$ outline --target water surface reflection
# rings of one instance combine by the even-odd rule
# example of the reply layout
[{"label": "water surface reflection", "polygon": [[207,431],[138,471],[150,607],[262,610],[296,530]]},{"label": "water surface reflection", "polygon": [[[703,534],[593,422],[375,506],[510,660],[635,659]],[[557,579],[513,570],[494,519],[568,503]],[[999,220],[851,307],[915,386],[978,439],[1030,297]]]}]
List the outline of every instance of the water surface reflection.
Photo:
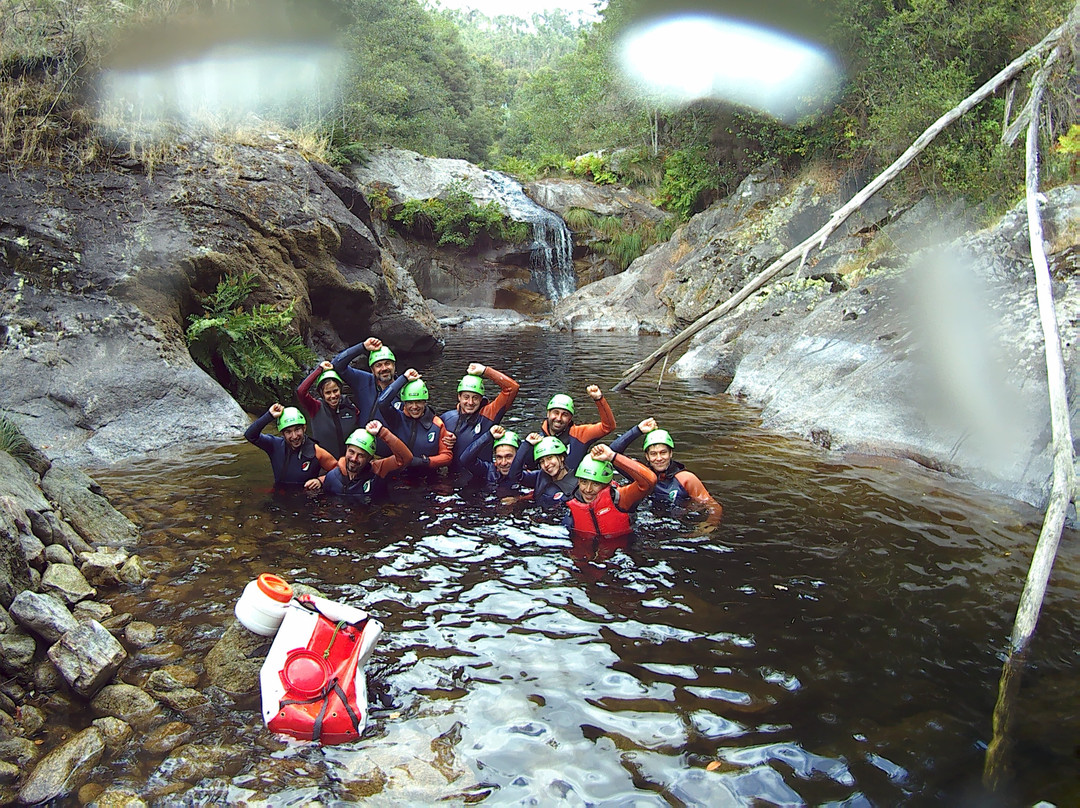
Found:
[{"label": "water surface reflection", "polygon": [[[645,387],[610,399],[622,430],[651,414],[675,435],[678,455],[724,505],[724,522],[710,534],[692,520],[644,517],[634,546],[601,563],[571,557],[565,534],[476,490],[401,490],[383,510],[362,511],[299,494],[273,495],[265,455],[244,444],[98,475],[110,494],[144,523],[144,557],[163,571],[144,593],[123,596],[121,605],[160,625],[198,661],[213,644],[246,582],[267,569],[356,603],[376,614],[387,628],[368,670],[373,710],[368,735],[356,746],[274,750],[251,704],[221,705],[219,722],[201,727],[202,740],[249,743],[251,758],[228,784],[230,799],[365,800],[380,804],[474,801],[625,805],[836,804],[953,803],[973,797],[979,779],[1000,665],[1039,517],[1030,510],[907,465],[829,455],[759,429],[755,416],[706,384],[666,381],[660,391]],[[1021,695],[1017,781],[1009,800],[1077,804],[1080,792],[1075,755],[1080,719],[1074,603],[1080,587],[1076,534],[1066,535],[1033,651],[1036,664]],[[457,338],[441,357],[419,365],[442,408],[450,407],[453,385],[471,359],[492,364],[522,381],[522,394],[506,421],[520,430],[535,428],[550,393],[568,391],[584,402],[587,383],[610,390],[628,354],[651,351],[651,341],[628,347],[626,338],[527,335]],[[134,778],[159,763],[150,758],[114,764],[116,779]],[[584,405],[578,420],[594,420]]]}]

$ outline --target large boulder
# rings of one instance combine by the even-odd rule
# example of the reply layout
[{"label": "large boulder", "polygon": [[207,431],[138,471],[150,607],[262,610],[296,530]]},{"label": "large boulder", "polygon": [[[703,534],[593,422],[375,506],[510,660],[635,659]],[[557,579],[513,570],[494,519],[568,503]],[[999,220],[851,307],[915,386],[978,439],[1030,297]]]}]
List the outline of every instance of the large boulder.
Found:
[{"label": "large boulder", "polygon": [[42,481],[42,488],[58,506],[66,518],[80,535],[91,545],[123,546],[137,543],[139,536],[138,528],[111,505],[95,482],[84,473],[74,468],[54,464]]},{"label": "large boulder", "polygon": [[75,462],[111,462],[162,448],[237,437],[247,424],[243,413],[217,382],[193,363],[183,336],[190,316],[201,311],[200,295],[213,291],[223,275],[250,270],[260,282],[251,302],[283,305],[296,300],[297,326],[321,350],[336,350],[376,333],[402,353],[437,348],[438,329],[408,276],[381,247],[361,217],[367,208],[352,182],[332,169],[307,162],[294,147],[279,143],[272,147],[190,141],[173,151],[171,159],[152,166],[135,162],[72,173],[43,166],[0,175],[0,232],[18,234],[4,239],[0,259],[0,283],[8,306],[0,333],[0,407],[13,413],[29,439],[48,452]]},{"label": "large boulder", "polygon": [[[968,233],[932,248],[885,253],[873,266],[854,276],[839,272],[836,279],[787,280],[748,301],[734,316],[702,331],[672,369],[680,376],[714,375],[732,377],[728,392],[762,409],[764,426],[798,435],[830,449],[896,456],[970,479],[982,487],[1038,505],[1045,503],[1051,466],[1045,364],[1024,209],[1020,205],[991,229]],[[1055,295],[1071,399],[1080,394],[1080,355],[1075,348],[1080,331],[1080,277],[1075,270],[1080,187],[1052,189],[1043,210],[1048,250],[1055,277]],[[913,249],[944,219],[949,237],[964,218],[953,208],[922,203],[882,228],[881,239]],[[1073,430],[1080,428],[1080,411],[1073,411]]]},{"label": "large boulder", "polygon": [[63,635],[49,651],[49,657],[74,691],[85,698],[91,698],[112,679],[127,655],[122,645],[98,622],[92,620],[80,624]]}]

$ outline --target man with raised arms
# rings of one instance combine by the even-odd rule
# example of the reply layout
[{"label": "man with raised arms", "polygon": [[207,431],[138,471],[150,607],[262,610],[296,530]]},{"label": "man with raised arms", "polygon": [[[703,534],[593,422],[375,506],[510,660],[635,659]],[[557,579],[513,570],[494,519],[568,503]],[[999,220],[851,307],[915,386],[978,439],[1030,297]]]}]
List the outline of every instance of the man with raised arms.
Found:
[{"label": "man with raised arms", "polygon": [[[320,473],[331,470],[338,463],[335,458],[306,435],[306,419],[299,409],[292,407],[285,408],[279,403],[275,403],[245,430],[244,437],[269,455],[276,486],[296,486],[301,485],[310,490],[318,490],[321,486]],[[277,427],[281,436],[263,435],[262,431],[273,419],[277,419]]]},{"label": "man with raised arms", "polygon": [[[385,499],[388,489],[385,479],[391,473],[408,465],[413,456],[407,446],[377,420],[372,420],[362,429],[356,430],[346,438],[346,451],[336,467],[324,476],[322,486],[325,493],[360,499],[364,505]],[[376,436],[394,452],[391,457],[375,458]]]},{"label": "man with raised arms", "polygon": [[[468,365],[466,373],[457,386],[457,407],[442,414],[441,418],[447,429],[457,437],[453,450],[453,468],[465,468],[463,457],[466,450],[495,424],[499,423],[518,394],[520,386],[515,380],[493,368],[473,361]],[[500,391],[494,401],[488,401],[485,397],[484,377],[499,385]]]}]

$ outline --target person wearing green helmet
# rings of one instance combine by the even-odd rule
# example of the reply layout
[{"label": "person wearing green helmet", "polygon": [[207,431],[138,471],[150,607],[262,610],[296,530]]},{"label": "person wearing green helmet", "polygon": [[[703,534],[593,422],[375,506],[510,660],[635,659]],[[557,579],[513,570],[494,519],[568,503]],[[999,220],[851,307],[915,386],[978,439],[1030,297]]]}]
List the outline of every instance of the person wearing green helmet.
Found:
[{"label": "person wearing green helmet", "polygon": [[[609,446],[600,444],[593,447],[577,468],[578,489],[568,503],[568,511],[563,520],[565,526],[571,529],[575,552],[586,546],[593,551],[585,554],[595,557],[608,557],[618,546],[607,541],[602,548],[600,541],[626,538],[632,531],[631,513],[637,504],[649,495],[656,483],[656,475],[644,465],[622,454],[617,453]],[[630,484],[617,486],[612,482],[616,469],[631,479]]]},{"label": "person wearing green helmet", "polygon": [[[343,393],[343,379],[333,368],[332,362],[324,361],[313,370],[297,388],[298,401],[309,418],[309,433],[316,442],[336,457],[341,458],[345,453],[345,438],[358,428],[360,415],[358,407]],[[319,393],[318,400],[309,393],[313,384]]]},{"label": "person wearing green helmet", "polygon": [[456,437],[446,429],[441,419],[429,405],[429,392],[419,373],[414,368],[410,368],[383,391],[378,400],[383,419],[392,432],[407,445],[414,456],[407,467],[415,473],[436,471],[452,461],[452,450]]},{"label": "person wearing green helmet", "polygon": [[[563,508],[576,489],[578,482],[565,463],[569,449],[558,437],[546,436],[534,431],[526,436],[527,446],[522,446],[516,455],[508,473],[511,479],[518,481],[525,487],[532,486],[532,491],[520,499],[533,501],[544,510]],[[530,456],[539,468],[525,471],[526,460]]]},{"label": "person wearing green helmet", "polygon": [[[510,472],[520,444],[520,438],[515,432],[505,429],[501,424],[494,424],[477,440],[473,441],[462,455],[461,460],[462,464],[476,479],[481,480],[491,486],[506,488],[515,484],[518,480],[510,476]],[[490,450],[491,461],[484,459]]]},{"label": "person wearing green helmet", "polygon": [[[456,436],[453,452],[452,468],[467,468],[463,458],[470,446],[489,430],[492,425],[500,423],[507,410],[517,396],[520,386],[515,380],[491,367],[475,362],[468,364],[466,374],[460,381],[457,388],[457,408],[443,412],[441,417],[448,430]],[[492,402],[485,399],[484,377],[493,381],[501,388],[498,395]]]},{"label": "person wearing green helmet", "polygon": [[657,476],[657,483],[650,498],[654,508],[668,509],[693,505],[706,511],[705,528],[714,527],[720,523],[723,511],[721,504],[712,497],[700,479],[673,458],[675,443],[669,432],[659,428],[655,419],[647,418],[612,442],[611,447],[618,452],[623,452],[644,434],[645,461]]},{"label": "person wearing green helmet", "polygon": [[567,466],[574,469],[595,441],[607,435],[615,429],[616,421],[612,411],[600,388],[596,385],[589,385],[585,390],[596,405],[601,419],[598,423],[574,424],[575,409],[573,399],[567,394],[557,394],[552,396],[547,405],[547,416],[541,426],[542,433],[559,438],[568,448]]},{"label": "person wearing green helmet", "polygon": [[[368,337],[365,341],[354,345],[336,355],[332,361],[333,370],[339,374],[352,390],[355,402],[360,414],[361,423],[374,419],[379,411],[377,402],[380,394],[393,382],[396,369],[396,358],[393,352],[377,337]],[[352,367],[350,363],[364,352],[368,353],[369,372]]]},{"label": "person wearing green helmet", "polygon": [[[388,488],[385,479],[388,475],[407,465],[413,456],[407,446],[379,421],[373,419],[362,429],[357,429],[346,438],[346,451],[337,466],[324,476],[322,487],[325,493],[359,499],[364,505],[387,498]],[[382,458],[375,458],[377,438],[391,448],[393,456]]]},{"label": "person wearing green helmet", "polygon": [[[318,490],[321,486],[320,472],[330,471],[337,463],[337,459],[306,435],[307,420],[300,410],[294,407],[285,408],[279,403],[275,403],[245,430],[245,438],[267,453],[270,459],[276,486],[292,486],[301,485],[310,490]],[[262,435],[263,429],[276,418],[280,436]]]}]

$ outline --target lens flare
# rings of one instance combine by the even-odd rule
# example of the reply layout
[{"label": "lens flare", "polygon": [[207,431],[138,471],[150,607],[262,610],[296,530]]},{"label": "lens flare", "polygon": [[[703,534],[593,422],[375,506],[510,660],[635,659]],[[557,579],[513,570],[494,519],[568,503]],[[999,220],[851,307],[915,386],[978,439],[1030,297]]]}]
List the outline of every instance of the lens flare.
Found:
[{"label": "lens flare", "polygon": [[689,14],[644,22],[629,28],[618,44],[618,59],[625,78],[643,96],[670,103],[680,104],[705,99],[721,100],[751,107],[788,122],[822,107],[839,84],[843,75],[831,55],[823,48],[776,30],[714,15]]}]

